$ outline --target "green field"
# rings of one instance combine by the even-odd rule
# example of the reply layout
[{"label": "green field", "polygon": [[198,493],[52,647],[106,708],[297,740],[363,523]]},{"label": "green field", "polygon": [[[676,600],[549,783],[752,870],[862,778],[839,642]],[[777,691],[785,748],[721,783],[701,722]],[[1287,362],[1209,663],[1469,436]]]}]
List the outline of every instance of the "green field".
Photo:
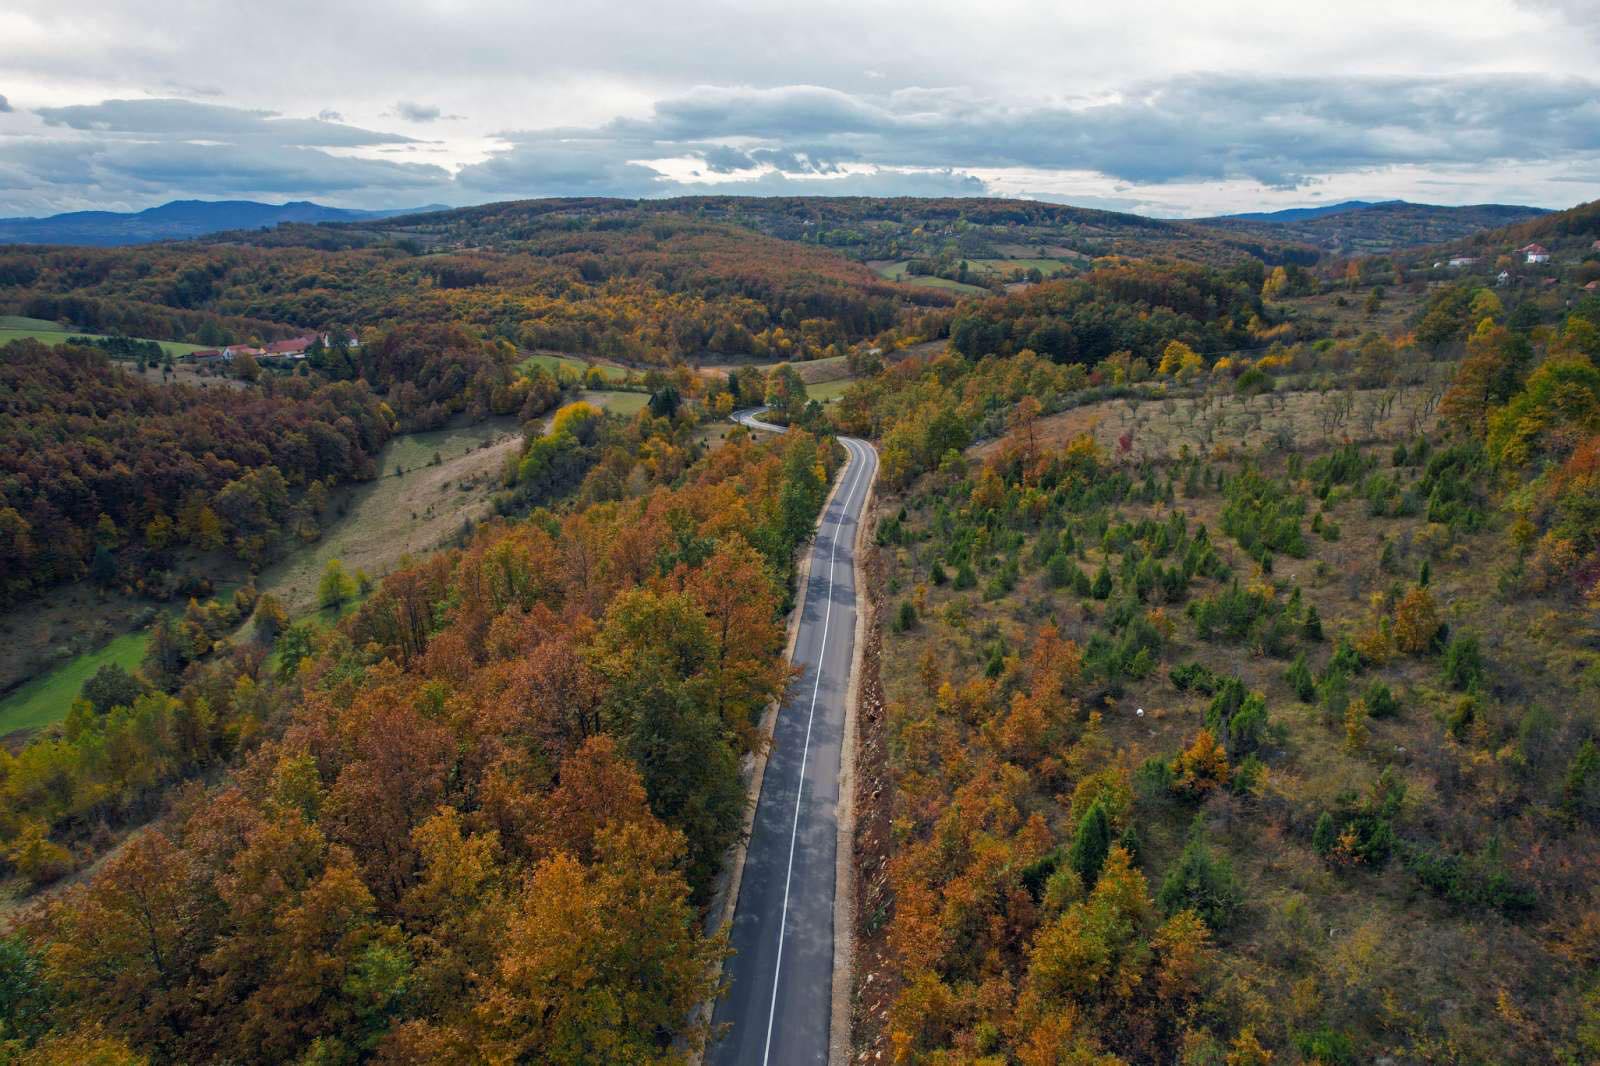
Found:
[{"label": "green field", "polygon": [[579,375],[583,374],[591,367],[598,367],[609,382],[619,382],[627,380],[628,372],[617,367],[594,363],[573,357],[544,353],[539,353],[526,357],[519,366],[524,369],[539,366],[554,374],[558,373],[560,369],[567,369]]},{"label": "green field", "polygon": [[886,279],[912,285],[934,288],[971,295],[988,295],[990,290],[977,286],[926,275],[912,275],[907,273],[908,261],[902,261],[877,268],[878,274]]},{"label": "green field", "polygon": [[61,719],[85,682],[106,663],[115,663],[129,670],[135,669],[142,660],[149,638],[148,632],[142,631],[117,637],[99,650],[79,656],[50,672],[24,684],[0,701],[0,737],[22,730],[36,730]]},{"label": "green field", "polygon": [[1047,278],[1071,270],[1067,265],[1057,260],[1040,258],[1020,258],[1018,259],[978,259],[969,261],[971,265],[980,269],[1002,275],[1029,269],[1037,269]]},{"label": "green field", "polygon": [[839,398],[855,381],[851,378],[840,378],[833,380],[806,385],[807,396],[822,403],[828,403]]},{"label": "green field", "polygon": [[[70,337],[79,336],[99,338],[103,335],[68,329],[55,322],[18,316],[0,316],[0,346],[15,340],[32,339],[51,345],[63,343]],[[167,341],[159,341],[164,351],[175,357],[202,349],[201,345]]]},{"label": "green field", "polygon": [[941,289],[962,294],[983,296],[991,294],[989,290],[980,286],[971,285],[933,276],[909,276],[903,279],[905,284]]}]

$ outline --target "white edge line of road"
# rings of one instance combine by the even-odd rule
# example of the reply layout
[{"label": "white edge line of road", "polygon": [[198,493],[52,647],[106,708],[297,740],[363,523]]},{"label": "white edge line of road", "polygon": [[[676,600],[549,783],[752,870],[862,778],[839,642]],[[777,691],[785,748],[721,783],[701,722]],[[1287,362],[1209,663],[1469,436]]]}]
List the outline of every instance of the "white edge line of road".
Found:
[{"label": "white edge line of road", "polygon": [[[831,539],[824,625],[818,651],[819,658],[808,715],[795,801],[795,809],[788,858],[773,978],[772,995],[762,1061],[765,1066],[769,1059],[772,1032],[781,977],[781,966],[785,941],[787,912],[799,824],[814,716],[826,659],[828,634],[831,621],[832,593],[835,585],[836,557],[839,539],[837,532]],[[858,451],[848,439],[840,438],[850,456],[850,463],[856,468],[842,502],[840,521],[848,515],[851,500],[867,464],[864,454]],[[823,516],[828,512],[825,504]]]},{"label": "white edge line of road", "polygon": [[[704,926],[709,935],[730,926],[742,883],[742,874],[768,757],[768,750],[762,749],[750,754],[745,813],[741,835],[726,855],[722,881],[714,895]],[[785,661],[793,660],[803,616],[804,594],[791,610],[787,629]],[[814,551],[809,549],[802,553],[797,565],[796,584],[802,591],[808,589]],[[774,735],[776,719],[783,702],[782,696],[771,702],[761,722],[761,735],[769,738]],[[710,1023],[717,995],[697,1007],[692,1017]],[[818,526],[845,484],[841,476],[835,481],[818,520]],[[687,1049],[691,1065],[698,1066],[703,1062],[710,1045]],[[750,429],[762,428],[782,433],[785,428],[763,423],[759,426],[748,426],[735,413],[731,420]],[[719,980],[725,963],[719,958],[713,965],[713,977]]]}]

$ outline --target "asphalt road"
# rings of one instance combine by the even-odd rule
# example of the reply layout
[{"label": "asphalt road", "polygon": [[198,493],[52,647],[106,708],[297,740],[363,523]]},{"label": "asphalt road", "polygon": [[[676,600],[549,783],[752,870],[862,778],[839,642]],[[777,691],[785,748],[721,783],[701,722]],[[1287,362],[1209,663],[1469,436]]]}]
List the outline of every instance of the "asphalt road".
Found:
[{"label": "asphalt road", "polygon": [[[767,761],[730,933],[734,954],[724,967],[730,991],[715,1007],[714,1022],[732,1027],[706,1056],[714,1066],[826,1064],[829,1056],[839,780],[847,694],[856,626],[854,551],[857,526],[879,461],[871,444],[851,438],[838,438],[850,454],[814,540],[793,662],[802,669],[777,716],[773,746]],[[753,428],[778,430],[750,412],[735,417]]]}]

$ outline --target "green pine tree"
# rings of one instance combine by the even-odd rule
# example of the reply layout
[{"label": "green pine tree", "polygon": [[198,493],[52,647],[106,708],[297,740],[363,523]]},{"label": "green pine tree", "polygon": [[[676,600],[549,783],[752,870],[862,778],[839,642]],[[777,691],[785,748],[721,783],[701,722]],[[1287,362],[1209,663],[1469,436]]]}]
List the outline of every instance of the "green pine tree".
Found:
[{"label": "green pine tree", "polygon": [[1097,799],[1082,818],[1068,852],[1068,862],[1079,875],[1086,887],[1093,885],[1109,852],[1111,843],[1111,827],[1103,803]]}]

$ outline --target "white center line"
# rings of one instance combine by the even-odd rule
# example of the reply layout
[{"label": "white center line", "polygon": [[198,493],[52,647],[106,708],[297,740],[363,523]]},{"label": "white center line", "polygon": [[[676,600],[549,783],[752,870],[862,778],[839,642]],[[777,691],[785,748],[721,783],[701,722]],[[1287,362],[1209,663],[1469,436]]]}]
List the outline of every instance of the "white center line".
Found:
[{"label": "white center line", "polygon": [[[835,564],[839,533],[836,521],[830,549],[827,600],[822,638],[818,650],[816,676],[809,712],[795,803],[795,810],[778,939],[778,952],[774,968],[772,996],[762,1062],[766,1066],[769,1058],[786,929],[787,913],[810,739],[826,650],[831,611]],[[852,462],[858,465],[844,499],[840,519],[848,515],[856,487],[868,464],[866,446],[862,445],[859,452],[848,438],[840,438],[850,455]]]}]

